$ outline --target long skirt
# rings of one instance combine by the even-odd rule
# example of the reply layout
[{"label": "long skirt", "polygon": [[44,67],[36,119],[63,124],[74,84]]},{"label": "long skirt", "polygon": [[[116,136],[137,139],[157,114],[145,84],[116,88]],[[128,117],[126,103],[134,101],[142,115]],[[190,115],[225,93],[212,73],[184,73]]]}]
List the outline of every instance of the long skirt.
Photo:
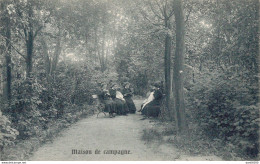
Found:
[{"label": "long skirt", "polygon": [[131,113],[135,113],[136,111],[136,107],[131,97],[125,97],[126,103],[130,114]]},{"label": "long skirt", "polygon": [[158,117],[160,113],[160,105],[156,102],[152,101],[146,105],[145,106],[142,110],[141,112],[143,116],[144,115],[148,117]]},{"label": "long skirt", "polygon": [[104,100],[105,108],[104,107],[104,112],[107,112],[112,113],[116,112],[116,111],[115,107],[116,109],[115,104],[113,100]]},{"label": "long skirt", "polygon": [[115,104],[115,110],[118,115],[126,115],[128,112],[128,108],[125,101],[122,100],[117,98],[114,98],[113,100]]}]

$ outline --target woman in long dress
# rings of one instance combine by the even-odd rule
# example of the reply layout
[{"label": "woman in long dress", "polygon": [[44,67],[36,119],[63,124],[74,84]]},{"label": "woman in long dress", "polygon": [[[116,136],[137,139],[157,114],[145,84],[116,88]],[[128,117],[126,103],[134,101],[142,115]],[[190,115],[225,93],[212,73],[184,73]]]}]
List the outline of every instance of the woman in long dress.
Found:
[{"label": "woman in long dress", "polygon": [[105,88],[107,87],[106,84],[103,84],[101,93],[99,94],[99,98],[100,98],[102,103],[103,103],[105,107],[104,108],[104,112],[108,112],[110,117],[114,117],[113,113],[115,113],[115,104],[112,99],[110,95],[108,90]]},{"label": "woman in long dress", "polygon": [[124,88],[122,92],[123,92],[124,98],[126,101],[127,106],[129,111],[129,113],[134,113],[136,112],[136,108],[134,103],[132,99],[133,91],[131,87],[130,89],[130,83],[125,83],[124,86]]},{"label": "woman in long dress", "polygon": [[109,91],[110,95],[111,95],[112,99],[114,102],[115,106],[115,110],[118,115],[127,115],[128,111],[128,108],[126,104],[126,101],[123,96],[121,92],[119,91],[119,87],[115,84],[114,84]]},{"label": "woman in long dress", "polygon": [[161,100],[163,96],[160,86],[160,84],[156,83],[153,86],[153,90],[150,94],[148,98],[144,101],[141,107],[141,111],[142,115],[144,115],[148,117],[158,117],[160,113],[160,110]]}]

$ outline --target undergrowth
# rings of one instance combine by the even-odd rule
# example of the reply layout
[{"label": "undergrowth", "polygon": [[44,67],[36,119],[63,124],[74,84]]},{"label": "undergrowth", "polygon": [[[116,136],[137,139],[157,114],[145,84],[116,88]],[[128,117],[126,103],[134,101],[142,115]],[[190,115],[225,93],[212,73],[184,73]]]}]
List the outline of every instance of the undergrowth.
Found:
[{"label": "undergrowth", "polygon": [[[208,137],[201,131],[199,127],[195,127],[189,128],[188,132],[184,134],[177,134],[174,124],[169,122],[157,122],[150,128],[148,128],[143,131],[142,139],[149,144],[154,142],[162,144],[167,143],[171,144],[184,154],[191,156],[216,156],[222,158],[223,160],[230,161],[244,160],[248,160],[248,158],[243,158],[239,157],[236,153],[235,147],[231,144],[225,143],[218,139],[213,140]],[[256,159],[250,159],[253,160],[258,160]]]},{"label": "undergrowth", "polygon": [[31,154],[37,150],[41,145],[47,142],[52,142],[54,138],[56,138],[60,133],[63,129],[68,127],[82,118],[84,118],[90,115],[94,115],[93,114],[97,107],[88,105],[84,105],[80,107],[76,107],[78,108],[78,112],[74,113],[68,113],[62,118],[54,120],[53,121],[46,124],[46,129],[38,133],[38,135],[30,138],[28,139],[22,139],[16,140],[14,144],[10,146],[6,147],[4,147],[1,153],[2,153],[1,160],[8,161],[17,161],[15,160],[23,161],[28,160]]}]

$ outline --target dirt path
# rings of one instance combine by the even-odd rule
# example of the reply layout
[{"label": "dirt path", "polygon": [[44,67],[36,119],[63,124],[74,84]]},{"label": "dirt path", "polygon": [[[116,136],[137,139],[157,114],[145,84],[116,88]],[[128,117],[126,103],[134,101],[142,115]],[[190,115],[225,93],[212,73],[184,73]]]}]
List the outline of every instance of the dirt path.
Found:
[{"label": "dirt path", "polygon": [[[82,120],[78,122],[62,132],[52,143],[47,143],[41,147],[35,152],[33,154],[29,160],[38,161],[38,160],[53,161],[60,161],[67,160],[65,161],[105,160],[174,160],[178,153],[171,147],[164,146],[160,147],[156,146],[156,143],[148,146],[141,139],[143,129],[153,125],[148,120],[139,120],[143,117],[139,114],[130,114],[127,116],[118,116],[114,118],[110,118],[101,116],[98,118],[94,116]],[[113,155],[115,154],[103,154],[107,150],[130,150],[130,154],[121,155],[121,154]],[[91,150],[93,154],[72,154],[72,149],[83,150]],[[141,100],[136,100],[135,103],[138,109],[140,108]],[[101,150],[100,154],[95,154],[96,149]]]}]

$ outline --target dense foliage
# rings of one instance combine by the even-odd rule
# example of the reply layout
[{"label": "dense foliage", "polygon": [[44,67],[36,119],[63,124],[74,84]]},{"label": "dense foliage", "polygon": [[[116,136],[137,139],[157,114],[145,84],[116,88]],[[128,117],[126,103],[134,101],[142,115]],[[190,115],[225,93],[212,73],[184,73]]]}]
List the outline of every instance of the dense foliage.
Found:
[{"label": "dense foliage", "polygon": [[[1,83],[0,142],[0,149],[16,141],[42,135],[42,131],[48,131],[59,119],[68,124],[79,119],[79,112],[91,110],[88,105],[93,104],[91,96],[96,93],[101,83],[115,82],[122,84],[127,81],[131,83],[135,95],[145,96],[149,89],[149,85],[156,81],[165,81],[165,47],[169,46],[172,53],[170,63],[170,74],[173,75],[175,59],[176,37],[176,21],[172,11],[175,0],[134,0],[130,1],[116,0],[111,1],[81,0],[9,0],[2,0],[0,14],[0,59]],[[222,145],[228,145],[229,149],[242,158],[252,159],[259,154],[259,93],[258,54],[259,37],[258,30],[259,2],[255,0],[188,0],[183,2],[185,23],[185,44],[184,59],[185,67],[182,71],[184,76],[184,94],[187,123],[191,125],[197,125],[195,129],[212,140],[219,140]],[[168,116],[173,118],[173,113],[163,106],[162,116]],[[164,15],[171,15],[165,25]],[[167,35],[170,39],[170,43],[166,45]],[[169,77],[173,86],[173,79]]]},{"label": "dense foliage", "polygon": [[[233,7],[229,1],[224,1],[219,4],[225,9],[221,16],[216,15],[218,12],[206,15],[209,17],[217,16],[215,28],[217,36],[212,36],[212,41],[205,47],[201,56],[197,60],[201,61],[198,66],[192,64],[193,74],[193,80],[189,84],[189,91],[187,94],[187,102],[190,113],[194,117],[205,134],[213,139],[219,139],[223,141],[223,145],[227,145],[228,148],[240,156],[246,157],[249,159],[258,155],[259,151],[259,124],[258,79],[258,63],[257,59],[258,51],[258,35],[257,30],[258,26],[257,9],[258,3],[255,1],[236,1],[234,5],[239,6],[239,10],[235,11],[230,16],[230,9],[232,13]],[[192,50],[191,55],[199,52]],[[230,33],[232,30],[232,36]]]}]

